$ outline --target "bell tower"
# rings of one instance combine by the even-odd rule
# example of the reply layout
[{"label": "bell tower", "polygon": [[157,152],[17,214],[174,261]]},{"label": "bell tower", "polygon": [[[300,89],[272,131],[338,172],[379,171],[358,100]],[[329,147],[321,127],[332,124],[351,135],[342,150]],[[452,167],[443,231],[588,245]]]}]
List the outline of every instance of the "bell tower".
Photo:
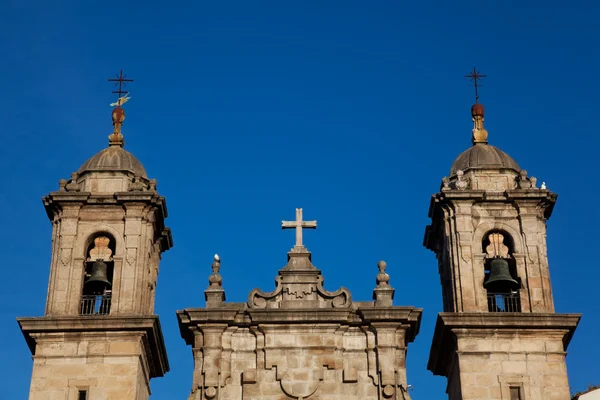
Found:
[{"label": "bell tower", "polygon": [[[163,376],[169,369],[167,357],[158,316],[154,315],[155,290],[161,254],[172,247],[171,231],[164,225],[167,214],[165,198],[158,194],[155,180],[149,179],[143,166],[133,155],[125,150],[121,126],[126,116],[122,104],[129,99],[120,88],[112,114],[114,130],[109,137],[109,146],[89,159],[69,179],[60,181],[58,190],[45,196],[43,201],[52,226],[52,251],[49,286],[44,317],[17,318],[33,357],[34,362],[29,399],[102,400],[148,399],[150,392],[150,378]],[[121,73],[119,85],[126,81]]]},{"label": "bell tower", "polygon": [[443,312],[438,315],[428,366],[434,374],[448,377],[447,392],[450,400],[570,400],[565,358],[567,348],[581,315],[555,313],[546,247],[546,222],[551,216],[557,195],[540,185],[507,154],[488,143],[488,133],[484,128],[484,107],[476,101],[471,110],[474,126],[472,137],[473,145],[455,159],[448,177],[444,177],[439,192],[432,196],[429,212],[431,223],[426,229],[424,245],[436,254],[442,289]]}]

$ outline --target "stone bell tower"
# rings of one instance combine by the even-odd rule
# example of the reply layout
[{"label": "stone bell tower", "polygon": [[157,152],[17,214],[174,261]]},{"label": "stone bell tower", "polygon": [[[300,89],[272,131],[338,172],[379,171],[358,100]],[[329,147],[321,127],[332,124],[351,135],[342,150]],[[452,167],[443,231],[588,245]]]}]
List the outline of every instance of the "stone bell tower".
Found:
[{"label": "stone bell tower", "polygon": [[538,189],[536,179],[527,175],[509,155],[487,143],[488,134],[484,127],[484,106],[476,102],[471,111],[474,123],[472,141],[474,145],[457,157],[448,177],[443,178],[440,191],[432,196],[429,212],[431,223],[426,229],[424,245],[436,254],[441,281],[444,312],[438,315],[428,366],[434,374],[448,377],[447,392],[450,400],[570,400],[569,387],[565,362],[566,350],[581,315],[555,313],[546,247],[546,222],[551,215],[557,196],[542,185]]},{"label": "stone bell tower", "polygon": [[171,232],[165,225],[167,214],[165,198],[158,194],[155,180],[149,179],[141,163],[125,149],[121,126],[126,116],[121,106],[127,97],[120,97],[112,113],[114,131],[109,137],[109,146],[85,162],[71,178],[59,181],[59,190],[48,194],[43,200],[52,227],[52,253],[48,294],[44,317],[17,318],[33,356],[34,362],[29,399],[101,400],[148,399],[150,392],[149,379],[162,376],[170,369],[158,317],[154,313],[155,288],[161,254],[172,246]]}]

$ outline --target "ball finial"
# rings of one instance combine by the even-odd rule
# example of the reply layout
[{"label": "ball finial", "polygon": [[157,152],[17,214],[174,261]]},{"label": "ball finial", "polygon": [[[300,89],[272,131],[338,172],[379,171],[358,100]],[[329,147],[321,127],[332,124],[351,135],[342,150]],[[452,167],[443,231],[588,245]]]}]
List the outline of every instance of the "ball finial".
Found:
[{"label": "ball finial", "polygon": [[474,117],[478,116],[483,117],[484,115],[484,106],[480,103],[476,103],[471,107],[471,111],[472,117]]}]

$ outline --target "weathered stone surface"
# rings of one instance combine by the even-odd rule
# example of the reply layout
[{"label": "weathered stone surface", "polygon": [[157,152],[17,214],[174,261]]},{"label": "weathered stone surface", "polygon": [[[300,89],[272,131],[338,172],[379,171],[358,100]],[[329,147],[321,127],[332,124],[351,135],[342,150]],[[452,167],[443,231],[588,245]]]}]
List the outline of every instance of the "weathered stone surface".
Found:
[{"label": "weathered stone surface", "polygon": [[[402,391],[408,400],[405,360],[407,344],[415,339],[420,324],[421,310],[410,307],[396,307],[391,305],[393,290],[381,272],[377,289],[383,289],[387,305],[383,307],[375,302],[353,303],[349,292],[345,289],[329,292],[323,288],[321,272],[312,265],[309,252],[303,247],[296,246],[288,255],[288,264],[280,271],[276,281],[277,287],[273,292],[251,291],[247,304],[221,302],[217,305],[207,303],[207,308],[177,311],[182,337],[193,347],[195,370],[190,400],[219,398],[223,400],[294,399],[368,399],[393,398],[397,391]],[[214,289],[211,284],[207,292]]]},{"label": "weathered stone surface", "polygon": [[565,361],[566,349],[580,319],[580,314],[554,314],[554,309],[546,247],[546,221],[551,215],[557,196],[544,188],[536,188],[536,178],[528,176],[507,154],[487,144],[487,133],[483,128],[483,107],[478,104],[473,107],[475,127],[473,133],[474,146],[459,156],[453,165],[450,177],[442,180],[441,191],[432,197],[429,212],[432,223],[426,229],[424,245],[436,253],[442,288],[444,312],[439,314],[431,349],[428,367],[434,374],[446,376],[448,380],[447,393],[450,400],[513,400],[510,391],[519,390],[522,398],[528,400],[570,400]]},{"label": "weathered stone surface", "polygon": [[498,400],[511,399],[508,391],[511,386],[521,387],[526,400],[546,400],[548,394],[546,389],[551,386],[556,399],[569,399],[569,388],[566,371],[565,357],[568,344],[580,319],[580,315],[548,313],[544,314],[536,313],[525,314],[513,313],[440,313],[436,326],[428,367],[436,375],[455,376],[455,379],[448,379],[448,394],[450,400],[466,400],[487,399]]},{"label": "weathered stone surface", "polygon": [[90,399],[147,399],[149,395],[149,382],[151,378],[163,376],[169,369],[167,357],[158,317],[121,317],[100,316],[96,317],[58,317],[18,318],[19,323],[34,357],[34,365],[29,399],[45,398],[51,391],[57,398],[74,399],[78,390],[87,390]]},{"label": "weathered stone surface", "polygon": [[[523,312],[550,312],[554,310],[546,248],[546,220],[550,215],[557,196],[547,190],[533,189],[517,189],[500,193],[472,190],[440,192],[432,197],[429,214],[432,223],[426,230],[424,245],[437,254],[441,277],[445,311],[468,312],[488,311],[487,293],[484,287],[486,255],[483,244],[490,232],[503,232],[506,241],[511,243],[510,256],[514,261],[517,274],[521,279],[520,302]],[[461,284],[443,283],[452,280]]]},{"label": "weathered stone surface", "polygon": [[90,159],[70,179],[59,181],[59,190],[43,198],[46,211],[53,225],[49,289],[44,317],[17,319],[34,357],[30,399],[50,399],[75,400],[79,390],[87,390],[89,400],[131,399],[142,400],[148,399],[150,378],[162,376],[170,370],[158,318],[153,314],[156,282],[161,254],[172,247],[171,232],[165,225],[167,211],[165,199],[156,192],[156,180],[149,180],[143,167],[136,158],[121,148],[123,144],[122,135],[117,131],[111,138],[111,146]]}]

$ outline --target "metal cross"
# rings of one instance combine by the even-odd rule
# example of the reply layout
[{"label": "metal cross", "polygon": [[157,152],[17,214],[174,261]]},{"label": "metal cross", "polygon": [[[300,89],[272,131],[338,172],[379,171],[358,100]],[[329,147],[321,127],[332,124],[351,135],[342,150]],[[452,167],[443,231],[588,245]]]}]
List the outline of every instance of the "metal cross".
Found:
[{"label": "metal cross", "polygon": [[111,78],[107,80],[110,82],[116,82],[115,85],[116,86],[118,85],[119,89],[117,90],[113,90],[112,93],[114,94],[118,94],[118,98],[122,97],[123,92],[124,93],[128,93],[125,91],[123,91],[123,88],[127,86],[126,82],[133,82],[133,79],[126,79],[126,75],[123,75],[123,71],[121,70],[120,69],[120,74],[115,78]]},{"label": "metal cross", "polygon": [[282,221],[282,229],[296,229],[296,247],[303,247],[302,240],[302,229],[317,229],[317,221],[302,221],[302,208],[296,208],[296,221]]},{"label": "metal cross", "polygon": [[478,103],[479,96],[478,93],[478,87],[483,86],[479,82],[481,79],[486,77],[487,75],[481,73],[477,71],[475,67],[474,67],[472,72],[471,72],[467,75],[464,76],[474,82],[473,83],[475,90],[476,103]]}]

